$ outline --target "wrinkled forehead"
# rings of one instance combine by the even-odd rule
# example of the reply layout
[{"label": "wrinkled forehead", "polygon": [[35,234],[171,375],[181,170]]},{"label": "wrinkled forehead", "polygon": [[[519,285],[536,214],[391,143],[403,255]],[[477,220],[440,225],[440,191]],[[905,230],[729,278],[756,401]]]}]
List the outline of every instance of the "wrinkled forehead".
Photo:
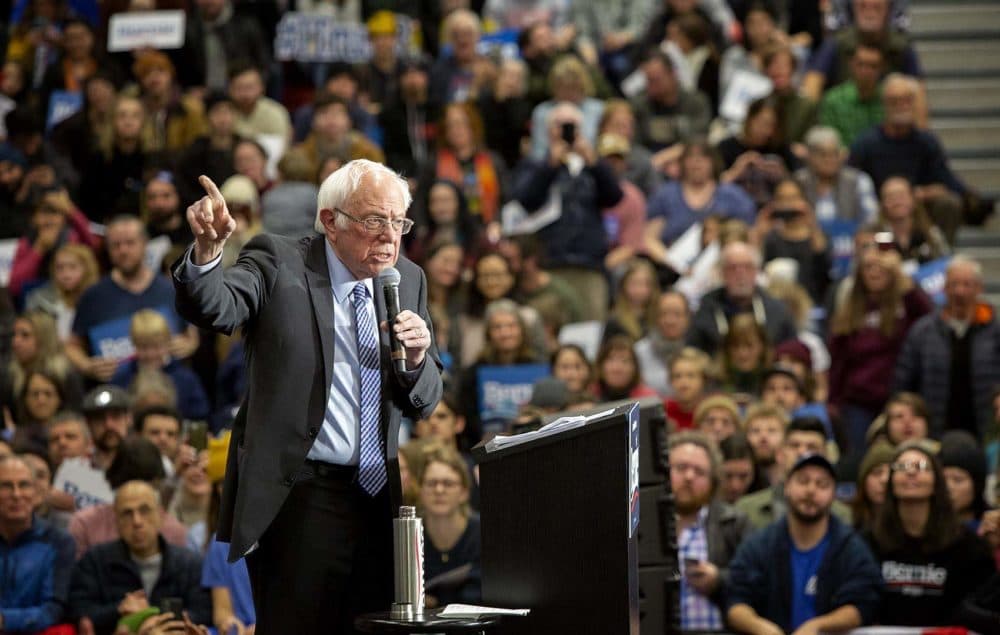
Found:
[{"label": "wrinkled forehead", "polygon": [[151,486],[147,487],[141,487],[131,486],[125,491],[119,492],[114,502],[114,509],[118,513],[145,508],[155,509],[157,505],[156,495]]},{"label": "wrinkled forehead", "polygon": [[407,211],[404,206],[404,201],[400,191],[386,176],[380,177],[374,173],[367,173],[360,181],[357,188],[348,199],[346,203],[355,214],[364,215],[376,214],[388,216],[404,216]]}]

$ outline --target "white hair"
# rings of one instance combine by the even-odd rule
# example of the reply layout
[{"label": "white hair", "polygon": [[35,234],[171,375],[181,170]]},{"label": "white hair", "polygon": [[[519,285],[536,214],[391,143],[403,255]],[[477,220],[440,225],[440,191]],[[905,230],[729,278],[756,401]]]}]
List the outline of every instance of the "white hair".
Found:
[{"label": "white hair", "polygon": [[964,254],[955,254],[946,268],[946,275],[950,275],[952,271],[960,267],[966,267],[970,269],[979,282],[983,282],[983,273],[981,263]]},{"label": "white hair", "polygon": [[738,252],[742,252],[750,255],[754,261],[756,268],[759,270],[762,265],[762,257],[758,248],[746,242],[739,241],[729,243],[722,248],[719,261],[721,265],[725,265],[729,258]]},{"label": "white hair", "polygon": [[[396,188],[404,204],[404,210],[409,208],[412,198],[407,181],[401,176],[382,164],[364,159],[357,159],[349,162],[328,176],[320,186],[317,201],[317,210],[314,226],[315,231],[321,234],[325,233],[321,218],[321,211],[325,209],[330,210],[337,208],[342,209],[355,194],[366,176],[370,177],[374,186],[383,185],[390,188]],[[338,214],[335,221],[340,229],[346,228],[350,220]]]},{"label": "white hair", "polygon": [[831,146],[835,147],[839,149],[843,147],[838,133],[833,127],[819,125],[813,127],[808,130],[804,138],[805,144],[811,150],[824,147]]},{"label": "white hair", "polygon": [[883,81],[883,95],[892,84],[899,84],[905,88],[911,95],[916,96],[920,91],[920,82],[912,76],[897,72],[888,74]]}]

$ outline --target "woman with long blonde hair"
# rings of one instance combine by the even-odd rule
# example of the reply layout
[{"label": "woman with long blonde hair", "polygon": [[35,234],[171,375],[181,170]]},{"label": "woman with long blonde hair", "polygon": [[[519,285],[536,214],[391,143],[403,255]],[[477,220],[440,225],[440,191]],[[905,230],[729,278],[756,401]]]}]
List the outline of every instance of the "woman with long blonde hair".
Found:
[{"label": "woman with long blonde hair", "polygon": [[891,379],[897,356],[908,331],[917,320],[931,311],[933,305],[925,293],[902,271],[899,253],[870,244],[863,247],[858,257],[856,270],[837,299],[831,320],[829,402],[838,412],[844,424],[848,442],[848,455],[859,458],[865,449],[865,434],[870,423],[882,410],[889,396]]},{"label": "woman with long blonde hair", "polygon": [[112,134],[107,138],[98,139],[98,150],[92,156],[85,169],[79,195],[79,206],[91,220],[100,222],[122,213],[133,213],[140,208],[141,185],[144,181],[144,171],[154,145],[151,128],[146,126],[147,112],[142,101],[134,97],[119,95],[112,110]]},{"label": "woman with long blonde hair", "polygon": [[26,378],[33,372],[42,372],[52,377],[60,383],[64,391],[62,406],[76,408],[82,399],[83,391],[82,378],[74,369],[65,355],[57,333],[55,320],[48,314],[42,311],[29,311],[15,319],[11,344],[11,359],[7,366],[5,375],[0,382],[0,402],[13,413],[15,408],[11,407],[24,389]]},{"label": "woman with long blonde hair", "polygon": [[60,340],[65,341],[69,338],[78,302],[84,291],[97,282],[99,273],[97,261],[92,250],[84,245],[69,243],[57,249],[51,263],[49,282],[29,293],[26,299],[26,307],[29,311],[41,310],[55,317]]}]

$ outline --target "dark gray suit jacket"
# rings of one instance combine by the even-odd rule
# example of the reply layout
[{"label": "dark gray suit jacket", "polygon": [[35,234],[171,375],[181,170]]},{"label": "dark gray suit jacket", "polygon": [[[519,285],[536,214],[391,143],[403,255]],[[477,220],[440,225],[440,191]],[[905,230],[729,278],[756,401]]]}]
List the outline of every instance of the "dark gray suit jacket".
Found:
[{"label": "dark gray suit jacket", "polygon": [[[173,268],[177,310],[185,319],[203,328],[229,334],[242,327],[245,341],[248,392],[234,421],[217,533],[219,540],[231,542],[229,557],[233,562],[245,554],[270,525],[285,500],[323,422],[333,370],[334,350],[334,304],[323,236],[296,240],[264,233],[252,239],[242,251],[236,264],[224,272],[221,266],[191,281],[182,278],[178,262]],[[415,418],[428,417],[442,395],[441,365],[433,345],[420,372],[404,380],[390,370],[388,336],[382,331],[382,426],[392,508],[385,517],[394,517],[401,500],[397,453],[398,427],[402,413]],[[426,279],[420,267],[401,257],[396,266],[400,273],[400,308],[413,311],[424,319],[434,338],[426,303]],[[385,316],[383,292],[376,278],[374,282],[376,314]]]}]

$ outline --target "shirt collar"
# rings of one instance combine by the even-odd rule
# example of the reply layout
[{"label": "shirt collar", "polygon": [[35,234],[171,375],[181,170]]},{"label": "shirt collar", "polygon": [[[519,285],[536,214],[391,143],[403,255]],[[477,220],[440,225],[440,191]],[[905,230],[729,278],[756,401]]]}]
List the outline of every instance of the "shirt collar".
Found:
[{"label": "shirt collar", "polygon": [[697,515],[696,521],[693,526],[700,528],[705,528],[710,504],[705,504],[707,505],[702,506]]},{"label": "shirt collar", "polygon": [[[334,296],[337,303],[343,302],[345,298],[349,298],[355,286],[359,282],[347,268],[334,251],[328,240],[324,239],[329,275]],[[361,281],[368,287],[369,297],[374,298],[373,285],[373,279],[369,277]]]}]

